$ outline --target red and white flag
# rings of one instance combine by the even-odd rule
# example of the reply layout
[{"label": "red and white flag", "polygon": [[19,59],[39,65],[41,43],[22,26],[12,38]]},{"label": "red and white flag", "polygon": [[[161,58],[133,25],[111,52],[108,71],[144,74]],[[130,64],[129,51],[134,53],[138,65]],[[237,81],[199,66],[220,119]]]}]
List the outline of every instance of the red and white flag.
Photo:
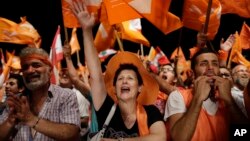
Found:
[{"label": "red and white flag", "polygon": [[59,25],[55,35],[51,48],[50,53],[50,59],[52,63],[53,67],[53,72],[51,78],[51,83],[54,84],[58,84],[59,82],[59,76],[60,62],[63,58],[63,53],[61,37],[60,31],[60,27]]}]

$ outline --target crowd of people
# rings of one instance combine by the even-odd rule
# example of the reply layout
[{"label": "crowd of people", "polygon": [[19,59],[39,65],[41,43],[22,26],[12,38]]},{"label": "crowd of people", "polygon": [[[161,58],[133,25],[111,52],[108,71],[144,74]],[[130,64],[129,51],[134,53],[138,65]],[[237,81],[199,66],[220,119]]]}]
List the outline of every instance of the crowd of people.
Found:
[{"label": "crowd of people", "polygon": [[[175,62],[160,62],[158,72],[154,72],[150,67],[150,62],[143,59],[135,53],[124,51],[119,52],[112,57],[107,64],[105,72],[103,72],[97,50],[94,46],[92,30],[95,23],[95,15],[88,12],[85,4],[80,1],[72,1],[70,8],[80,23],[83,33],[84,54],[86,67],[79,64],[76,69],[71,58],[71,48],[69,44],[65,43],[63,50],[66,67],[61,69],[59,73],[59,84],[55,85],[50,82],[53,67],[47,52],[41,48],[27,47],[22,49],[19,55],[21,62],[21,70],[14,73],[10,71],[8,78],[0,87],[4,92],[0,105],[0,140],[29,141],[38,140],[45,141],[60,140],[75,141],[82,140],[89,140],[101,129],[105,130],[101,140],[114,141],[127,141],[140,140],[145,141],[188,140],[216,141],[229,140],[230,126],[236,124],[250,124],[250,106],[250,67],[240,63],[230,68],[226,67],[226,62],[220,54],[199,40],[198,46],[204,45],[192,57],[190,70],[183,72],[179,72]],[[234,40],[232,35],[220,47],[221,51],[228,52],[232,47]],[[185,72],[186,80],[181,77]],[[106,119],[110,119],[110,123],[106,123]]]}]

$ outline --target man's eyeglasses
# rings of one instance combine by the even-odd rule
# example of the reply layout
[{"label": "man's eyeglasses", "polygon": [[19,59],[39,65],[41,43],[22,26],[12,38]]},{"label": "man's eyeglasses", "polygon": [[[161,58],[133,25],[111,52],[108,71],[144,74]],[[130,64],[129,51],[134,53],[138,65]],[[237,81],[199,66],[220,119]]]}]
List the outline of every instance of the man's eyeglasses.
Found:
[{"label": "man's eyeglasses", "polygon": [[161,68],[160,71],[163,72],[173,72],[175,70],[172,68]]}]

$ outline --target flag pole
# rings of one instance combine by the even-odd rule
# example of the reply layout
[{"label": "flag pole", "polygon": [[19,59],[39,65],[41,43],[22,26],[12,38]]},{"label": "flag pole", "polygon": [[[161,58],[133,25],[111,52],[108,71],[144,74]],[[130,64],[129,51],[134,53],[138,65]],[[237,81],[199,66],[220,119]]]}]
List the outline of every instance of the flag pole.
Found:
[{"label": "flag pole", "polygon": [[144,53],[143,44],[140,44],[141,51],[141,55],[144,56]]},{"label": "flag pole", "polygon": [[120,50],[120,51],[124,51],[123,45],[120,38],[117,30],[115,26],[113,26],[115,36],[117,40]]},{"label": "flag pole", "polygon": [[204,34],[207,34],[208,30],[209,21],[210,19],[210,15],[211,11],[212,3],[213,0],[209,0],[208,3],[207,11],[206,14],[206,18],[203,31]]},{"label": "flag pole", "polygon": [[64,26],[65,39],[66,42],[69,43],[68,36],[67,28]]},{"label": "flag pole", "polygon": [[80,62],[79,51],[77,49],[76,53],[77,57],[77,64],[81,63]]}]

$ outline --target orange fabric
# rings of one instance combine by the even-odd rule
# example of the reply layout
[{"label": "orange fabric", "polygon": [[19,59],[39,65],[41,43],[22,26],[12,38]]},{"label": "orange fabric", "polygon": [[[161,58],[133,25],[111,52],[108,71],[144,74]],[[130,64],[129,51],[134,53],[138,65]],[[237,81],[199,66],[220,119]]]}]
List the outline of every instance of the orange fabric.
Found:
[{"label": "orange fabric", "polygon": [[111,26],[108,21],[107,12],[105,7],[102,3],[101,8],[101,16],[100,18],[101,24],[100,24],[94,40],[94,45],[99,53],[109,48],[113,48],[115,41],[114,30]]},{"label": "orange fabric", "polygon": [[218,58],[220,59],[218,60],[222,60],[227,61],[228,55],[229,57],[229,52],[223,50],[219,50],[218,52],[219,54]]},{"label": "orange fabric", "polygon": [[149,1],[141,0],[122,0],[124,1],[128,4],[135,10],[144,18],[145,18],[149,21],[161,31],[165,34],[169,32],[168,25],[168,11],[171,1],[172,0],[153,0]]},{"label": "orange fabric", "polygon": [[242,51],[241,43],[240,42],[240,38],[238,33],[236,30],[235,37],[235,42],[231,50],[229,61],[237,62],[237,58],[235,57],[237,53],[235,52],[237,52],[241,53]]},{"label": "orange fabric", "polygon": [[110,25],[113,25],[125,21],[133,19],[140,18],[142,17],[130,6],[123,0],[117,0],[113,1],[107,0],[103,0],[103,4],[105,5],[107,12],[108,20]]},{"label": "orange fabric", "polygon": [[41,41],[40,35],[38,33],[31,24],[28,21],[27,22],[25,17],[21,17],[21,23],[18,24],[14,22],[7,19],[3,18],[0,17],[0,42],[14,43],[17,44],[28,44],[36,47],[40,47]]},{"label": "orange fabric", "polygon": [[[183,24],[179,17],[175,15],[170,12],[168,12],[167,17],[167,27],[163,27],[162,29],[165,34],[171,33],[171,32],[176,30],[182,27],[183,25]],[[164,29],[166,30],[163,30]]]},{"label": "orange fabric", "polygon": [[71,53],[71,55],[75,53],[75,52],[80,50],[80,46],[78,40],[76,30],[77,32],[77,28],[73,28],[70,41]]},{"label": "orange fabric", "polygon": [[[185,0],[184,4],[183,13],[183,18],[182,16],[184,26],[190,28],[194,30],[201,31],[202,27],[202,26],[205,22],[207,9],[208,5],[208,0]],[[207,31],[208,37],[209,39],[213,39],[217,33],[220,23],[221,10],[221,6],[219,1],[217,0],[213,0],[212,5],[212,9],[210,14],[210,18],[208,26],[208,33]]]},{"label": "orange fabric", "polygon": [[[70,9],[70,6],[68,2],[67,1],[69,0],[63,0],[61,1],[62,3],[62,8],[63,22],[65,27],[69,28],[80,27],[80,25],[77,19],[73,13]],[[96,0],[92,1],[90,0],[86,0],[85,2],[87,6],[88,11],[91,13],[93,12],[94,13],[98,13],[99,7],[100,9],[101,1],[102,0]]]},{"label": "orange fabric", "polygon": [[236,51],[235,55],[232,57],[232,61],[236,63],[245,65],[246,67],[250,67],[250,61],[247,60],[240,52]]},{"label": "orange fabric", "polygon": [[147,114],[143,106],[138,103],[137,106],[137,113],[136,113],[138,124],[140,136],[144,136],[149,134],[149,131],[147,123]]},{"label": "orange fabric", "polygon": [[186,60],[185,57],[184,53],[183,52],[181,47],[178,47],[178,49],[177,47],[171,55],[171,60],[174,60],[176,56],[177,58],[178,56],[178,59],[176,65],[176,69],[177,77],[182,78],[180,79],[184,82],[189,76],[188,77],[189,73],[189,72],[191,69],[191,62]]},{"label": "orange fabric", "polygon": [[159,91],[159,93],[157,97],[156,101],[154,105],[160,110],[161,114],[163,114],[164,116],[166,102],[168,97],[167,94],[163,93],[164,92]]},{"label": "orange fabric", "polygon": [[65,1],[67,0],[63,0],[61,1],[62,3],[62,8],[63,22],[65,27],[69,28],[80,27],[80,25],[77,19],[73,13],[70,9],[70,5]]},{"label": "orange fabric", "polygon": [[140,93],[137,97],[137,102],[142,105],[149,105],[154,104],[158,94],[159,90],[159,86],[155,79],[151,76],[144,66],[142,62],[136,54],[131,52],[126,51],[123,51],[116,53],[109,61],[107,65],[105,74],[104,79],[106,85],[105,85],[108,92],[108,93],[114,101],[117,101],[117,99],[115,91],[113,84],[114,77],[115,73],[119,68],[121,64],[131,64],[137,67],[138,70],[140,75],[141,75],[143,81],[143,85]]},{"label": "orange fabric", "polygon": [[48,58],[45,57],[37,54],[33,54],[25,57],[20,58],[20,59],[22,63],[32,59],[36,59],[40,60],[44,63],[48,65],[52,68],[53,68],[52,64],[51,63],[48,59]]},{"label": "orange fabric", "polygon": [[14,56],[13,52],[11,55],[10,53],[10,55],[7,62],[4,66],[5,66],[2,73],[4,76],[4,81],[2,82],[5,82],[7,80],[10,69],[11,63],[12,65],[12,60]]},{"label": "orange fabric", "polygon": [[201,48],[194,46],[196,47],[193,47],[189,49],[190,53],[190,60],[194,55],[195,54],[200,50],[200,49]]},{"label": "orange fabric", "polygon": [[0,87],[0,101],[2,101],[4,95],[5,87]]},{"label": "orange fabric", "polygon": [[6,50],[6,54],[7,58],[11,58],[10,57],[12,58],[11,61],[10,67],[16,69],[21,69],[20,60],[19,56],[15,56],[14,54],[7,51]]},{"label": "orange fabric", "polygon": [[[229,136],[229,121],[226,110],[222,102],[223,101],[219,101],[219,106],[217,111],[215,115],[213,116],[210,115],[202,108],[200,112],[196,127],[195,131],[192,138],[192,141],[227,141]],[[180,92],[184,99],[185,104],[187,108],[189,107],[193,97],[192,90],[193,89],[179,89]]]},{"label": "orange fabric", "polygon": [[127,21],[121,23],[119,27],[120,27],[119,29],[122,35],[121,34],[121,38],[127,40],[137,43],[142,44],[148,47],[150,46],[150,45],[149,41],[145,38],[141,32],[141,28],[142,30],[140,19],[136,19]]},{"label": "orange fabric", "polygon": [[181,47],[176,48],[174,51],[173,51],[171,55],[170,60],[175,60],[176,57],[178,57],[178,60],[181,61],[186,61],[185,56],[183,52]]},{"label": "orange fabric", "polygon": [[250,18],[250,9],[249,4],[250,6],[250,0],[218,0],[221,2],[222,8],[222,14],[233,13],[231,14],[236,14],[242,17],[249,18]]},{"label": "orange fabric", "polygon": [[243,49],[250,49],[250,28],[244,21],[244,25],[243,23],[240,34],[240,39],[241,45]]}]

